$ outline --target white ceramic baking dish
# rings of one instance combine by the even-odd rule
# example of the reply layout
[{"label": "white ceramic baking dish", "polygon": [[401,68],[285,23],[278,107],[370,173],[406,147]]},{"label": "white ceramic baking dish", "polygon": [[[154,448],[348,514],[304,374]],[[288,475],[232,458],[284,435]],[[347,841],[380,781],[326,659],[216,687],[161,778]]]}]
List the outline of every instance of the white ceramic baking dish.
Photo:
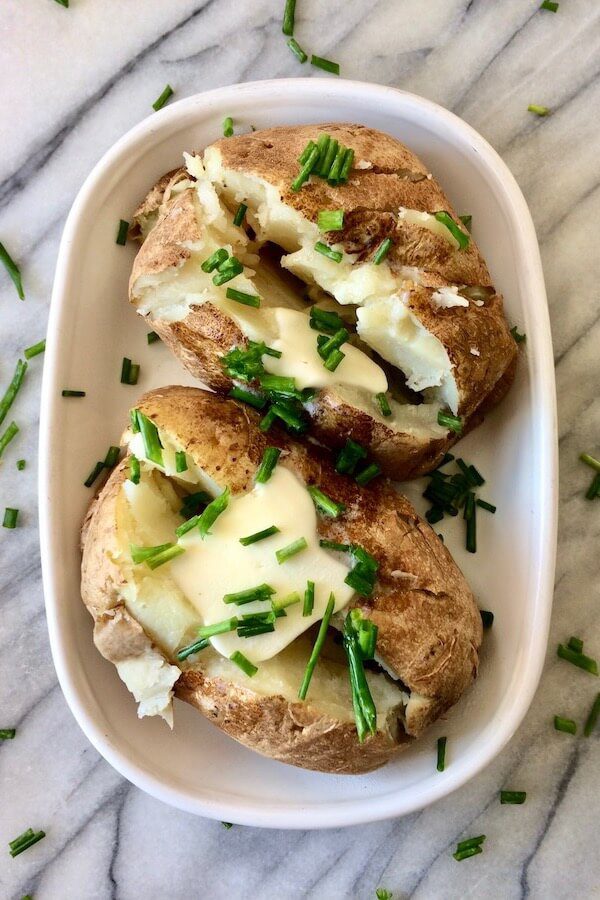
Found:
[{"label": "white ceramic baking dish", "polygon": [[[527,206],[513,177],[493,149],[463,121],[427,100],[391,88],[334,79],[297,79],[250,83],[218,89],[177,102],[137,125],[101,159],[81,189],[68,218],[61,243],[51,308],[44,373],[40,443],[40,527],[47,616],[54,661],[63,692],[78,722],[98,751],[126,778],[158,798],[190,812],[247,825],[292,828],[311,828],[350,825],[408,813],[444,796],[474,776],[501,750],[519,725],[533,697],[545,654],[553,585],[556,533],[557,469],[554,373],[547,306],[536,236]],[[472,213],[475,236],[506,302],[507,317],[528,334],[517,378],[509,396],[478,430],[461,443],[461,454],[475,462],[486,478],[486,497],[498,505],[497,515],[480,514],[477,555],[466,554],[460,522],[439,527],[473,587],[482,607],[495,611],[495,625],[486,637],[479,680],[453,711],[418,743],[378,772],[364,776],[327,776],[297,769],[257,755],[234,742],[184,704],[176,702],[174,733],[161,720],[137,720],[136,706],[113,668],[93,648],[91,620],[79,597],[79,528],[91,493],[82,483],[90,468],[119,437],[130,405],[142,390],[170,383],[191,383],[190,378],[160,343],[147,347],[144,324],[127,303],[127,282],[134,249],[115,245],[115,230],[159,175],[180,164],[182,151],[200,148],[220,136],[222,119],[231,114],[239,131],[282,124],[339,120],[363,123],[396,135],[428,163],[460,213]],[[121,386],[118,375],[123,355],[142,363],[138,388]],[[435,767],[436,737],[448,735],[447,770],[439,774]],[[86,400],[62,400],[62,387],[86,389]],[[407,490],[422,512],[425,507],[415,483]]]}]

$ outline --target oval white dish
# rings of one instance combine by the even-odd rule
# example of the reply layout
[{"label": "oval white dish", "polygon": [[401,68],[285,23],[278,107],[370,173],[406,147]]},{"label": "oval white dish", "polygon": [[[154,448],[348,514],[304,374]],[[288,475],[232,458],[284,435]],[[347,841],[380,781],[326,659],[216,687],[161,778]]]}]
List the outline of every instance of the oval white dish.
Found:
[{"label": "oval white dish", "polygon": [[[489,763],[514,733],[531,702],[544,661],[553,587],[556,537],[557,469],[554,369],[545,290],[534,228],[522,194],[502,160],[476,132],[452,114],[427,100],[387,87],[332,79],[290,79],[234,85],[185,99],[142,121],[105,154],[81,188],[68,218],[60,246],[47,338],[40,432],[40,533],[47,616],[53,656],[61,687],[78,722],[98,751],[124,776],[159,799],[193,813],[247,825],[292,828],[339,827],[400,815],[419,809],[456,789]],[[176,701],[174,733],[161,720],[137,720],[135,703],[111,665],[101,658],[92,643],[91,620],[79,597],[79,527],[92,493],[82,484],[92,466],[120,436],[130,406],[143,390],[171,383],[193,383],[161,343],[147,346],[143,323],[125,301],[133,248],[115,245],[116,229],[159,175],[180,164],[182,151],[201,148],[219,136],[224,116],[232,115],[238,131],[284,124],[338,120],[360,122],[395,134],[428,163],[460,213],[472,213],[474,233],[506,302],[507,317],[528,334],[516,381],[508,397],[477,431],[460,443],[460,454],[475,462],[486,478],[485,497],[499,506],[496,515],[479,515],[477,555],[466,554],[461,521],[438,526],[470,582],[482,607],[495,612],[494,628],[486,633],[479,680],[453,711],[412,748],[379,771],[366,776],[330,776],[297,769],[257,755],[228,738],[186,705]],[[142,364],[138,387],[121,386],[118,376],[123,355]],[[435,769],[436,738],[448,735],[447,768],[442,774]],[[61,388],[87,390],[85,400],[63,400]],[[406,488],[421,513],[426,509],[417,483]]]}]

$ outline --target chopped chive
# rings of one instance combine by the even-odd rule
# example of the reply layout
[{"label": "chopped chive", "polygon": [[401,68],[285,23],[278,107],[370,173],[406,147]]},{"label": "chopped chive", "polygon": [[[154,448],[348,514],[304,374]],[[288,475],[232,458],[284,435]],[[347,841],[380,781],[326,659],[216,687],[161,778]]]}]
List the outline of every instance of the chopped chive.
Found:
[{"label": "chopped chive", "polygon": [[245,403],[259,410],[263,410],[268,400],[263,396],[254,392],[244,389],[234,385],[229,392],[227,396]]},{"label": "chopped chive", "polygon": [[137,423],[142,435],[144,446],[145,455],[148,460],[162,467],[164,466],[164,462],[162,452],[162,446],[156,425],[138,409],[137,412]]},{"label": "chopped chive", "polygon": [[339,147],[337,140],[331,139],[329,135],[325,134],[319,138],[320,150],[319,160],[315,172],[321,178],[327,179],[338,153]]},{"label": "chopped chive", "polygon": [[200,514],[196,514],[187,519],[187,520],[175,529],[175,533],[178,538],[181,537],[190,531],[198,525],[200,518]]},{"label": "chopped chive", "polygon": [[333,335],[340,330],[345,327],[344,323],[340,316],[335,312],[329,311],[313,306],[310,311],[310,327],[314,330]]},{"label": "chopped chive", "polygon": [[367,455],[367,451],[358,443],[351,439],[347,439],[345,446],[340,452],[336,460],[335,469],[339,474],[353,474],[357,465],[362,459],[366,459]]},{"label": "chopped chive", "polygon": [[453,856],[457,861],[461,861],[468,858],[478,855],[482,853],[482,848],[479,844],[470,848],[454,852]]},{"label": "chopped chive", "polygon": [[303,185],[308,179],[319,159],[319,150],[316,145],[311,151],[307,160],[302,167],[300,172],[291,184],[291,190],[297,192],[301,189]]},{"label": "chopped chive", "polygon": [[286,0],[285,4],[282,28],[283,35],[292,36],[294,32],[294,24],[296,0]]},{"label": "chopped chive", "polygon": [[185,548],[176,544],[153,556],[145,562],[149,568],[153,570],[172,560],[181,555],[185,552]]},{"label": "chopped chive", "polygon": [[119,222],[118,230],[116,238],[116,244],[122,246],[126,244],[129,227],[129,222],[121,219]]},{"label": "chopped chive", "polygon": [[138,410],[134,408],[130,410],[130,426],[132,434],[140,433],[140,428],[138,420]]},{"label": "chopped chive", "polygon": [[352,569],[345,578],[344,582],[362,596],[370,596],[373,590],[373,585],[370,580],[366,578],[359,572],[354,569]]},{"label": "chopped chive", "polygon": [[231,257],[218,266],[217,273],[213,277],[213,283],[217,286],[221,286],[234,278],[243,272],[243,264],[235,257]]},{"label": "chopped chive", "polygon": [[269,392],[272,392],[289,397],[296,397],[298,393],[294,377],[284,376],[266,373],[259,376],[260,387]]},{"label": "chopped chive", "polygon": [[198,491],[185,496],[182,507],[179,511],[180,515],[186,518],[197,515],[202,512],[205,507],[212,499],[210,495],[204,491]]},{"label": "chopped chive", "polygon": [[139,484],[141,472],[140,467],[140,463],[138,459],[132,454],[129,461],[130,469],[129,480],[134,484]]},{"label": "chopped chive", "polygon": [[526,800],[526,791],[516,791],[500,790],[500,800],[501,804],[505,804],[522,805]]},{"label": "chopped chive", "polygon": [[264,433],[268,432],[271,426],[274,422],[276,418],[276,415],[273,409],[274,408],[270,408],[262,419],[259,423],[259,429]]},{"label": "chopped chive", "polygon": [[524,342],[526,339],[526,334],[520,334],[517,329],[516,325],[509,330],[514,339],[517,344]]},{"label": "chopped chive", "polygon": [[64,397],[82,397],[86,396],[86,391],[77,390],[63,389],[60,394]]},{"label": "chopped chive", "polygon": [[231,288],[227,288],[226,293],[227,298],[235,301],[247,306],[258,308],[260,307],[261,299],[258,295],[253,295]]},{"label": "chopped chive", "polygon": [[130,375],[131,371],[132,363],[131,359],[124,357],[122,361],[121,373],[120,382],[123,384],[129,384]]},{"label": "chopped chive", "polygon": [[318,341],[318,352],[321,357],[326,360],[334,350],[339,349],[347,340],[349,336],[348,330],[344,327],[342,327],[329,338],[319,336]]},{"label": "chopped chive", "polygon": [[466,839],[462,841],[457,843],[457,851],[459,852],[464,850],[468,850],[481,845],[486,839],[486,835],[481,835],[472,838]]},{"label": "chopped chive", "polygon": [[355,478],[356,483],[361,487],[365,486],[376,477],[381,474],[381,468],[375,463],[371,463],[360,472]]},{"label": "chopped chive", "polygon": [[210,625],[203,626],[198,629],[198,637],[201,639],[207,639],[213,636],[234,631],[238,627],[239,621],[235,616]]},{"label": "chopped chive", "polygon": [[105,468],[104,463],[99,461],[92,470],[84,482],[84,486],[91,487],[94,483],[98,477]]},{"label": "chopped chive", "polygon": [[228,830],[232,828],[233,827],[233,823],[226,822],[222,821],[221,823],[224,828]]},{"label": "chopped chive", "polygon": [[46,339],[42,339],[42,340],[35,344],[29,347],[24,350],[24,357],[28,360],[40,354],[44,353],[46,346]]},{"label": "chopped chive", "polygon": [[233,222],[234,225],[240,227],[243,222],[248,208],[246,204],[240,203],[234,217]]},{"label": "chopped chive", "polygon": [[352,546],[349,544],[344,544],[324,539],[320,539],[319,544],[322,548],[334,550],[340,552],[349,552],[352,550]]},{"label": "chopped chive", "polygon": [[16,728],[9,728],[7,729],[0,729],[0,740],[5,740],[14,739],[16,732]]},{"label": "chopped chive", "polygon": [[445,413],[441,410],[439,410],[437,420],[439,425],[455,432],[461,435],[463,424],[461,418],[453,415],[449,413]]},{"label": "chopped chive", "polygon": [[486,610],[480,610],[480,614],[483,628],[488,629],[492,627],[494,620],[494,616],[493,612]]},{"label": "chopped chive", "polygon": [[129,379],[127,383],[130,385],[136,385],[138,381],[139,373],[140,369],[140,365],[132,363],[130,368],[129,375]]},{"label": "chopped chive", "polygon": [[598,496],[600,496],[600,471],[594,477],[585,495],[586,499],[590,500],[594,500]]},{"label": "chopped chive", "polygon": [[377,715],[375,706],[366,677],[361,651],[353,624],[352,615],[348,614],[345,619],[343,631],[343,646],[347,657],[354,713],[359,742],[362,743],[368,733],[375,734],[377,729]]},{"label": "chopped chive", "polygon": [[582,639],[572,636],[571,636],[567,644],[568,649],[580,654],[582,653],[584,644]]},{"label": "chopped chive", "polygon": [[445,760],[447,737],[439,737],[437,743],[437,771],[442,773],[445,769]]},{"label": "chopped chive", "polygon": [[315,486],[308,486],[308,491],[315,505],[320,511],[326,515],[336,518],[346,511],[346,507],[343,503],[335,501]]},{"label": "chopped chive", "polygon": [[277,560],[280,565],[292,557],[304,550],[308,547],[307,541],[304,537],[300,537],[288,545],[276,551],[275,555]]},{"label": "chopped chive", "polygon": [[576,734],[577,728],[575,721],[560,716],[554,715],[554,726],[555,730],[566,733],[572,734],[572,735]]},{"label": "chopped chive", "polygon": [[9,842],[9,850],[10,854],[13,858],[15,857],[45,837],[45,832],[41,830],[34,833],[32,829],[28,829],[28,830],[12,841]]},{"label": "chopped chive", "polygon": [[311,65],[336,75],[340,75],[340,67],[338,63],[320,57],[313,54],[311,57]]},{"label": "chopped chive", "polygon": [[303,432],[306,428],[306,423],[298,413],[288,405],[283,402],[277,402],[272,407],[270,411],[274,417],[281,419],[287,426],[299,433]]},{"label": "chopped chive", "polygon": [[392,415],[391,407],[390,407],[388,399],[385,393],[382,392],[375,395],[375,398],[379,406],[381,413],[384,417],[388,417]]},{"label": "chopped chive", "polygon": [[375,893],[376,895],[376,900],[393,900],[393,896],[392,892],[391,892],[386,889],[382,888],[378,888]]},{"label": "chopped chive", "polygon": [[476,509],[474,501],[474,494],[470,491],[465,506],[465,511],[469,514],[465,516],[466,520],[466,548],[468,552],[475,553],[477,548],[476,541]]},{"label": "chopped chive", "polygon": [[330,169],[326,176],[329,184],[333,186],[337,185],[341,179],[341,174],[346,154],[346,148],[342,145],[338,145],[336,154]]},{"label": "chopped chive", "polygon": [[384,239],[378,247],[373,257],[372,261],[374,265],[380,265],[382,261],[386,258],[393,244],[392,240],[389,237]]},{"label": "chopped chive", "polygon": [[346,148],[339,174],[339,183],[346,183],[354,161],[355,151],[351,148]]},{"label": "chopped chive", "polygon": [[174,92],[170,85],[168,83],[162,92],[152,105],[153,109],[156,111],[160,110],[168,101]]},{"label": "chopped chive", "polygon": [[130,544],[130,555],[133,563],[137,565],[144,563],[153,557],[173,547],[175,545],[169,542],[159,545],[146,547]]},{"label": "chopped chive", "polygon": [[154,331],[152,331],[147,334],[147,344],[150,345],[161,340],[160,336]]},{"label": "chopped chive", "polygon": [[258,667],[251,663],[244,654],[239,651],[235,651],[229,658],[233,662],[249,677],[254,676],[258,670]]},{"label": "chopped chive", "polygon": [[335,605],[335,598],[333,593],[330,593],[326,609],[319,628],[318,634],[306,667],[301,685],[298,694],[299,699],[305,700],[316,664],[326,638],[327,631]]},{"label": "chopped chive", "polygon": [[279,613],[288,607],[296,604],[300,602],[301,598],[298,592],[293,592],[285,597],[271,602],[272,610],[275,614]]},{"label": "chopped chive", "polygon": [[549,115],[551,111],[548,107],[543,106],[534,104],[530,104],[527,108],[527,110],[537,115],[537,116],[544,117]]},{"label": "chopped chive", "polygon": [[314,609],[315,593],[315,584],[312,580],[307,580],[307,586],[304,595],[303,611],[302,614],[304,618],[312,615]]},{"label": "chopped chive", "polygon": [[308,57],[306,53],[300,46],[296,40],[292,37],[287,41],[287,45],[294,54],[298,59],[301,64],[305,63],[307,61]]},{"label": "chopped chive", "polygon": [[105,458],[104,463],[105,468],[112,468],[117,463],[119,456],[120,452],[120,448],[117,446],[110,446]]},{"label": "chopped chive", "polygon": [[16,528],[19,510],[14,508],[10,508],[6,507],[4,514],[3,523],[3,527],[10,529]]},{"label": "chopped chive", "polygon": [[254,625],[267,623],[273,624],[278,616],[273,610],[265,611],[242,614],[240,618],[241,622],[244,626],[249,625]]},{"label": "chopped chive", "polygon": [[248,546],[261,541],[281,531],[277,526],[272,525],[262,530],[245,537],[240,538],[239,541],[243,546]]},{"label": "chopped chive", "polygon": [[275,628],[273,623],[264,622],[253,625],[243,625],[238,628],[237,635],[242,638],[246,638],[255,637],[267,633],[271,633],[275,631]]},{"label": "chopped chive", "polygon": [[4,433],[0,437],[0,458],[6,448],[6,447],[19,431],[19,428],[13,420],[9,425]]},{"label": "chopped chive", "polygon": [[22,283],[21,273],[19,268],[1,242],[0,243],[0,259],[11,279],[17,291],[18,296],[21,300],[25,299]]},{"label": "chopped chive", "polygon": [[329,354],[327,358],[324,362],[324,366],[328,371],[333,372],[336,370],[345,357],[345,355],[340,349],[335,349]]},{"label": "chopped chive", "polygon": [[269,446],[265,448],[261,462],[255,477],[255,481],[259,483],[266,483],[270,478],[281,453],[279,448]]},{"label": "chopped chive", "polygon": [[600,461],[596,459],[589,454],[585,453],[580,453],[579,459],[598,472],[600,472]]},{"label": "chopped chive", "polygon": [[3,422],[17,394],[20,389],[26,372],[28,367],[28,363],[18,359],[13,376],[9,385],[4,395],[0,401],[0,425]]},{"label": "chopped chive", "polygon": [[556,13],[559,7],[559,3],[552,0],[544,0],[540,6],[540,10],[547,10]]},{"label": "chopped chive", "polygon": [[598,677],[598,666],[597,661],[581,653],[576,653],[568,647],[561,644],[558,644],[557,655],[561,658],[588,672]]},{"label": "chopped chive", "polygon": [[175,467],[177,473],[181,473],[187,471],[188,469],[187,457],[184,451],[175,451]]},{"label": "chopped chive", "polygon": [[26,466],[26,460],[24,459],[18,459],[16,463],[17,469],[20,471],[24,470]]},{"label": "chopped chive", "polygon": [[492,514],[496,512],[497,508],[496,506],[485,501],[481,499],[476,499],[476,505],[488,511]]},{"label": "chopped chive", "polygon": [[341,231],[344,226],[344,210],[335,210],[331,211],[323,210],[318,211],[318,219],[317,221],[319,230],[323,232],[334,231]]},{"label": "chopped chive", "polygon": [[198,522],[198,526],[200,534],[203,539],[212,532],[209,530],[222,512],[227,508],[230,497],[230,490],[227,486],[224,491],[216,498],[209,503],[201,514]]},{"label": "chopped chive", "polygon": [[183,648],[176,653],[178,661],[183,661],[191,655],[196,653],[210,646],[210,641],[207,639],[201,639]]},{"label": "chopped chive", "polygon": [[227,116],[223,121],[223,133],[224,137],[229,137],[233,136],[234,132],[233,125],[233,120],[231,116]]},{"label": "chopped chive", "polygon": [[226,604],[234,603],[236,605],[243,605],[247,603],[259,600],[264,601],[270,600],[271,596],[275,593],[275,590],[267,584],[263,583],[255,587],[232,593],[227,594],[223,596],[223,602]]},{"label": "chopped chive", "polygon": [[448,212],[444,211],[439,211],[434,214],[435,219],[444,225],[459,244],[459,249],[463,250],[467,248],[471,239],[455,222]]},{"label": "chopped chive", "polygon": [[459,215],[459,218],[465,226],[469,232],[471,232],[472,224],[472,214]]},{"label": "chopped chive", "polygon": [[215,250],[201,265],[202,272],[211,273],[226,261],[229,257],[228,251],[223,248]]},{"label": "chopped chive", "polygon": [[595,728],[600,716],[600,692],[596,697],[596,698],[590,710],[584,726],[584,736],[589,737]]}]

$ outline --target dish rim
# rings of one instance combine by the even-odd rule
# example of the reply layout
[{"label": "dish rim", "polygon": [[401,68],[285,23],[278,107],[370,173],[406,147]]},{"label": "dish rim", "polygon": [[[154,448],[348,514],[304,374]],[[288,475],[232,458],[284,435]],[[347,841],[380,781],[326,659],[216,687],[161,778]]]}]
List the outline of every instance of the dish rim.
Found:
[{"label": "dish rim", "polygon": [[[138,123],[105,152],[81,186],[67,218],[60,243],[50,309],[42,389],[39,441],[39,519],[42,572],[47,622],[54,665],[63,694],[81,729],[96,749],[120,774],[149,794],[187,812],[246,825],[285,828],[318,828],[348,826],[386,819],[419,810],[459,788],[489,764],[511,738],[527,712],[540,679],[546,651],[554,582],[557,530],[557,434],[554,368],[548,309],[538,244],[532,219],[524,197],[508,167],[483,137],[455,114],[429,100],[392,87],[351,80],[319,78],[289,78],[235,84],[199,93],[178,101]],[[156,123],[176,125],[198,106],[203,113],[213,105],[227,108],[228,99],[246,94],[258,100],[295,91],[310,100],[323,96],[359,94],[362,100],[401,100],[403,112],[412,107],[463,136],[495,179],[513,218],[517,245],[524,249],[522,274],[533,299],[528,309],[528,345],[531,362],[531,386],[533,405],[537,409],[536,428],[541,429],[541,455],[536,464],[549,489],[541,494],[540,518],[536,549],[539,565],[530,634],[527,638],[527,657],[517,698],[505,713],[494,738],[489,740],[475,762],[456,761],[441,777],[410,792],[391,792],[371,798],[335,801],[316,807],[274,805],[193,797],[174,782],[168,784],[117,749],[87,707],[70,659],[71,651],[60,622],[67,616],[57,601],[57,545],[59,529],[46,494],[52,495],[50,453],[57,395],[58,333],[67,305],[61,302],[74,262],[73,249],[78,223],[95,193],[130,147],[144,135],[152,135]]]}]

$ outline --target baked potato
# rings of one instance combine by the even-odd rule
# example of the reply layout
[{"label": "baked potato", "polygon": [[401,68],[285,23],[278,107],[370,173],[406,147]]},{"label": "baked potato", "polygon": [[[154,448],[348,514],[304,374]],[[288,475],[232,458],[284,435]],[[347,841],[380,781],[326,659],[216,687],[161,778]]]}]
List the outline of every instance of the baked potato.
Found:
[{"label": "baked potato", "polygon": [[[299,443],[276,425],[268,435],[259,429],[260,413],[242,404],[195,388],[172,386],[153,391],[140,398],[122,442],[128,451],[91,505],[82,530],[82,598],[94,620],[94,641],[101,654],[113,663],[139,704],[138,715],[161,715],[172,725],[172,694],[190,703],[226,733],[257,752],[297,766],[332,773],[361,773],[377,768],[421,735],[425,728],[457,701],[476,675],[482,633],[481,618],[470,589],[447,549],[407,500],[382,478],[363,488],[348,476],[337,474],[321,447]],[[307,664],[317,645],[321,648],[303,699],[298,699],[307,677]]]},{"label": "baked potato", "polygon": [[[225,394],[235,387],[253,395],[256,404],[272,400],[273,375],[291,380],[296,410],[317,440],[330,447],[342,447],[348,438],[362,443],[388,476],[403,480],[433,469],[460,434],[472,428],[507,391],[515,373],[516,347],[503,314],[503,304],[477,247],[435,179],[420,160],[397,139],[363,126],[342,123],[281,127],[219,140],[197,156],[185,154],[186,167],[164,175],[134,214],[131,235],[142,241],[130,278],[129,300],[192,373],[213,390]],[[320,178],[320,161],[332,148],[347,159],[346,173]],[[229,365],[231,350],[254,351],[257,344],[272,349],[248,368]],[[305,182],[297,176],[311,146],[316,164]]]}]

